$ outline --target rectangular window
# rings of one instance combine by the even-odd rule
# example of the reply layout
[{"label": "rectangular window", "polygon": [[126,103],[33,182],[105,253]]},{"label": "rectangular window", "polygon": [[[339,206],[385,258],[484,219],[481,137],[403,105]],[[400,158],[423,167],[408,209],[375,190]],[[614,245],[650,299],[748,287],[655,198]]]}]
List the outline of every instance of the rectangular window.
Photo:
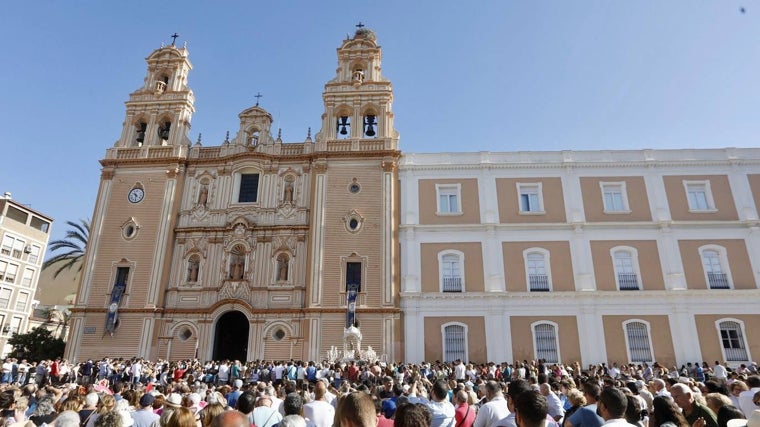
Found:
[{"label": "rectangular window", "polygon": [[7,269],[8,269],[8,263],[4,261],[0,261],[0,281],[4,281]]},{"label": "rectangular window", "polygon": [[29,297],[28,293],[19,292],[16,303],[16,310],[19,311],[26,311],[26,307],[28,302]]},{"label": "rectangular window", "polygon": [[7,218],[14,220],[23,224],[26,224],[29,215],[25,212],[12,206],[9,206],[6,214]]},{"label": "rectangular window", "polygon": [[25,243],[23,240],[17,239],[14,242],[12,250],[12,255],[14,258],[21,259],[24,252],[25,247]]},{"label": "rectangular window", "polygon": [[603,197],[604,209],[605,213],[629,213],[625,183],[600,183]]},{"label": "rectangular window", "polygon": [[50,223],[47,221],[35,216],[33,216],[31,222],[30,221],[30,226],[39,230],[45,233],[47,233],[49,229]]},{"label": "rectangular window", "polygon": [[29,268],[25,268],[24,273],[22,277],[22,283],[21,281],[22,286],[29,287],[31,287],[34,276],[34,270]]},{"label": "rectangular window", "polygon": [[450,325],[445,327],[444,332],[444,362],[452,362],[458,359],[465,361],[467,360],[466,335],[464,326],[458,325]]},{"label": "rectangular window", "polygon": [[710,188],[709,181],[684,181],[684,185],[686,193],[688,205],[690,211],[706,211],[708,212],[715,211],[715,208]]},{"label": "rectangular window", "polygon": [[36,265],[38,263],[41,249],[39,246],[33,245],[32,244],[31,249],[31,250],[28,257],[28,263]]},{"label": "rectangular window", "polygon": [[19,333],[22,321],[22,318],[18,317],[14,317],[11,319],[10,328],[10,333]]},{"label": "rectangular window", "polygon": [[460,197],[461,187],[458,185],[436,185],[438,202],[438,214],[461,214]]},{"label": "rectangular window", "polygon": [[239,193],[238,202],[243,203],[253,203],[257,202],[257,198],[259,181],[259,174],[241,174],[240,179],[240,188]]},{"label": "rectangular window", "polygon": [[117,267],[116,277],[115,284],[118,285],[126,285],[127,283],[129,272],[129,267]]},{"label": "rectangular window", "polygon": [[556,328],[552,324],[537,324],[534,329],[534,335],[536,354],[536,359],[545,359],[547,363],[559,363],[559,359],[558,350]]},{"label": "rectangular window", "polygon": [[730,361],[748,361],[748,356],[744,340],[740,325],[736,322],[730,321],[727,321],[720,323],[720,334],[722,346],[725,354],[725,360]]},{"label": "rectangular window", "polygon": [[13,264],[8,264],[8,266],[5,275],[5,281],[9,283],[14,283],[18,270],[18,266]]},{"label": "rectangular window", "polygon": [[0,252],[1,254],[10,256],[13,246],[15,239],[8,235],[3,236],[2,244],[0,247]]},{"label": "rectangular window", "polygon": [[362,262],[346,262],[346,290],[348,290],[350,285],[355,285],[358,292],[361,292]]},{"label": "rectangular window", "polygon": [[543,213],[542,188],[541,184],[518,184],[519,204],[520,213]]},{"label": "rectangular window", "polygon": [[458,256],[454,255],[444,255],[441,260],[442,264],[441,268],[442,270],[442,292],[462,292],[462,276],[460,268],[460,260]]},{"label": "rectangular window", "polygon": [[0,290],[0,308],[8,308],[9,306],[12,291],[9,289],[3,288],[1,289]]},{"label": "rectangular window", "polygon": [[628,347],[631,362],[652,362],[652,354],[651,343],[647,327],[644,323],[638,322],[629,322],[625,328]]}]

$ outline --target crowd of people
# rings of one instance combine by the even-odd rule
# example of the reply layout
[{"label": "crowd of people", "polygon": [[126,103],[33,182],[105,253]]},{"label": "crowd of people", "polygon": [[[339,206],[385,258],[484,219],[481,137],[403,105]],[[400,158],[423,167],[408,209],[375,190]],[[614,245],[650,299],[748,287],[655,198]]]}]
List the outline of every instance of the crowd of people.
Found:
[{"label": "crowd of people", "polygon": [[577,363],[569,365],[532,361],[474,364],[457,361],[423,363],[260,361],[246,362],[150,361],[139,358],[88,360],[75,366],[59,359],[29,363],[9,358],[1,365],[0,406],[3,426],[24,427],[46,426],[65,427],[530,427],[760,427],[760,373],[755,363],[731,369],[725,364],[690,363],[679,368],[668,369],[658,364],[591,365],[584,369]]}]

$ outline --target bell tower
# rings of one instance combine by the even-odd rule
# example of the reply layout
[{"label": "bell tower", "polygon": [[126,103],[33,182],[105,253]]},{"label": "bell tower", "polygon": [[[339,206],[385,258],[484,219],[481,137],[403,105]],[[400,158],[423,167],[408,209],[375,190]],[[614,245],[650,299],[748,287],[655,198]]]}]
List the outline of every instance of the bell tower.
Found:
[{"label": "bell tower", "polygon": [[373,139],[384,142],[384,149],[396,150],[399,136],[393,126],[393,114],[391,108],[393,99],[392,84],[382,74],[381,66],[382,50],[377,44],[375,33],[360,23],[354,37],[343,41],[342,45],[337,49],[338,65],[335,77],[327,83],[323,94],[324,108],[322,119],[322,131],[316,136],[317,143],[348,139],[349,140]]},{"label": "bell tower", "polygon": [[190,143],[188,135],[194,107],[194,94],[187,85],[187,76],[192,67],[185,47],[180,48],[172,44],[155,50],[146,58],[147,71],[143,86],[130,94],[126,106],[126,115],[120,137],[101,160],[102,170],[77,300],[72,311],[72,321],[67,356],[75,360],[89,350],[106,347],[113,355],[136,355],[149,358],[158,341],[157,323],[160,319],[173,249],[171,245],[181,203]]},{"label": "bell tower", "polygon": [[400,154],[398,147],[399,134],[394,128],[392,107],[393,95],[391,82],[383,76],[381,66],[382,51],[377,42],[375,33],[360,23],[352,38],[344,39],[337,51],[338,66],[335,77],[326,83],[323,95],[324,109],[321,129],[316,136],[313,150],[310,253],[310,274],[307,292],[310,317],[309,334],[309,359],[318,360],[344,346],[351,337],[361,337],[361,352],[369,351],[396,361],[403,353],[401,344],[397,239],[398,225],[397,165]]},{"label": "bell tower", "polygon": [[187,76],[192,67],[188,57],[188,49],[178,48],[173,44],[155,50],[146,59],[148,66],[143,86],[131,94],[126,104],[126,116],[121,137],[115,146],[120,147],[167,146],[190,145],[189,133],[191,118],[194,111],[194,95],[187,85]]}]

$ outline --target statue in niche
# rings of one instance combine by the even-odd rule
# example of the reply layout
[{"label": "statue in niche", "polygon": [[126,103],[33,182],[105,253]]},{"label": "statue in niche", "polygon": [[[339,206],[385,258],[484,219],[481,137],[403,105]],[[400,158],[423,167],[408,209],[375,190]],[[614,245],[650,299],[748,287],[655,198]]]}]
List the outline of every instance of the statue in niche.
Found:
[{"label": "statue in niche", "polygon": [[364,79],[364,74],[363,70],[359,69],[358,69],[353,72],[352,79],[355,83],[362,83]]},{"label": "statue in niche", "polygon": [[203,183],[202,185],[201,183],[201,189],[199,193],[197,204],[199,205],[206,206],[209,191],[207,183]]},{"label": "statue in niche", "polygon": [[188,263],[187,280],[189,282],[197,282],[198,278],[199,266],[199,260],[195,258],[191,258]]},{"label": "statue in niche", "polygon": [[288,268],[289,270],[288,262],[289,260],[286,254],[281,254],[278,258],[277,262],[278,270],[277,268],[278,273],[277,280],[280,281],[287,281],[288,275]]},{"label": "statue in niche", "polygon": [[229,278],[232,280],[242,280],[243,278],[245,267],[245,259],[244,250],[239,247],[235,247],[232,251],[230,255],[230,261]]},{"label": "statue in niche", "polygon": [[284,189],[283,199],[285,203],[292,203],[293,201],[293,194],[294,190],[292,181],[290,178],[286,181]]}]

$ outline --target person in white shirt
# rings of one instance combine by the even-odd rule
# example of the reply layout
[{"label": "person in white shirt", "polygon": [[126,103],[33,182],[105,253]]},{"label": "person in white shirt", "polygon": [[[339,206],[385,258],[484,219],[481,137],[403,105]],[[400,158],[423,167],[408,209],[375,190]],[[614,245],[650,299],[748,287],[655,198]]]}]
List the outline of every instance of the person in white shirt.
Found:
[{"label": "person in white shirt", "polygon": [[715,364],[713,368],[713,378],[723,384],[727,381],[728,373],[725,367],[721,365],[718,361],[715,361]]},{"label": "person in white shirt", "polygon": [[465,381],[466,377],[466,367],[463,362],[459,359],[458,358],[455,362],[454,368],[455,378],[458,381]]},{"label": "person in white shirt", "polygon": [[748,420],[753,411],[759,408],[754,402],[754,397],[756,393],[760,392],[760,376],[755,375],[747,377],[746,384],[750,389],[739,394],[738,399],[739,408],[745,415]]},{"label": "person in white shirt", "polygon": [[449,388],[447,382],[444,380],[438,380],[433,385],[431,393],[431,401],[427,403],[432,415],[432,419],[430,427],[455,427],[455,409],[452,403],[448,401],[448,394]]},{"label": "person in white shirt", "polygon": [[308,403],[303,406],[303,414],[304,418],[312,423],[317,427],[332,427],[335,414],[335,408],[325,400],[326,391],[326,387],[324,383],[319,381],[314,384],[314,400]]},{"label": "person in white shirt", "polygon": [[564,415],[564,410],[561,402],[558,396],[552,391],[551,386],[547,383],[543,383],[539,385],[541,395],[542,395],[546,398],[548,407],[548,413],[555,421],[559,421]]},{"label": "person in white shirt", "polygon": [[489,381],[485,383],[485,390],[487,402],[480,409],[477,414],[473,427],[494,427],[496,423],[509,415],[509,411],[506,399],[505,399],[500,385],[495,381]]}]

